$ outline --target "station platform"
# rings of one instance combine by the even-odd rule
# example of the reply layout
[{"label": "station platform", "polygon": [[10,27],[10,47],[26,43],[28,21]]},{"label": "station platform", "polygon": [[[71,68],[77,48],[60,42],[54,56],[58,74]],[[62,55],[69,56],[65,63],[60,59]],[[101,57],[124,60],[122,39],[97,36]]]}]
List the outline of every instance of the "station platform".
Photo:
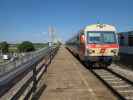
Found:
[{"label": "station platform", "polygon": [[49,66],[47,72],[44,76],[41,81],[41,83],[45,84],[46,87],[45,88],[41,94],[39,98],[39,100],[117,100],[117,99],[94,75],[87,69],[75,58],[73,56],[64,46],[61,46],[57,54],[50,65]]}]

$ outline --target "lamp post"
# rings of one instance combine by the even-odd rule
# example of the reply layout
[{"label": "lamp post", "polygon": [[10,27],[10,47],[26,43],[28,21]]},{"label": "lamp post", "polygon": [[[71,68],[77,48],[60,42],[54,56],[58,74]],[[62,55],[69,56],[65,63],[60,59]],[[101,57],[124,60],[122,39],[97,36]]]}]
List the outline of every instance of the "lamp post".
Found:
[{"label": "lamp post", "polygon": [[52,48],[53,38],[53,34],[54,30],[53,27],[49,27],[48,34],[49,32],[49,42],[50,54],[50,62],[51,64],[52,56]]}]

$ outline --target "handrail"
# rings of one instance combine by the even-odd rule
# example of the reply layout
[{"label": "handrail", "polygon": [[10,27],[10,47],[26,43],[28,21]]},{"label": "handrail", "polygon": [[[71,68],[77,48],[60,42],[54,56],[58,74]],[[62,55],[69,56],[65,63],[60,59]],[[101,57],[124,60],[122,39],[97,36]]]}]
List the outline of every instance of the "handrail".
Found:
[{"label": "handrail", "polygon": [[[37,88],[37,84],[40,80],[43,74],[47,69],[47,67],[50,63],[53,58],[58,50],[59,46],[54,47],[48,48],[43,50],[43,49],[38,52],[36,52],[36,56],[32,57],[32,59],[30,59],[21,65],[19,65],[19,67],[14,68],[11,70],[1,75],[0,76],[0,98],[6,98],[6,94],[7,95],[9,96],[10,92],[10,89],[16,86],[16,84],[20,82],[26,77],[29,75],[31,75],[31,77],[27,79],[26,80],[17,92],[14,93],[14,95],[10,95],[10,99],[14,100],[18,100],[18,99],[30,85],[32,82],[32,86],[28,93],[24,98],[26,99],[30,92],[31,95],[36,89]],[[39,66],[38,64],[43,60],[45,60],[45,62],[44,62]],[[9,100],[9,97],[8,98]]]},{"label": "handrail", "polygon": [[20,66],[20,64],[21,66],[23,62],[24,63],[33,58],[34,57],[35,57],[40,53],[43,51],[44,52],[45,50],[46,52],[48,48],[43,48],[41,49],[40,49],[34,52],[25,53],[24,55],[18,58],[14,58],[14,61],[8,61],[7,63],[0,65],[0,75],[13,69]]}]

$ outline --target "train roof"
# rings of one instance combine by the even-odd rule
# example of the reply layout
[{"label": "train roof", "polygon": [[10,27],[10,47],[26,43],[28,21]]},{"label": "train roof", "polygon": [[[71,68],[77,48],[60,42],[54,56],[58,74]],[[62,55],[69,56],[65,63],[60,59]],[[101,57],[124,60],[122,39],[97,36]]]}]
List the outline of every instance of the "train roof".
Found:
[{"label": "train roof", "polygon": [[115,31],[116,33],[116,28],[114,26],[106,24],[91,24],[93,25],[89,25],[84,28],[84,31]]},{"label": "train roof", "polygon": [[125,32],[120,32],[117,34],[126,34],[133,35],[133,31],[129,31]]}]

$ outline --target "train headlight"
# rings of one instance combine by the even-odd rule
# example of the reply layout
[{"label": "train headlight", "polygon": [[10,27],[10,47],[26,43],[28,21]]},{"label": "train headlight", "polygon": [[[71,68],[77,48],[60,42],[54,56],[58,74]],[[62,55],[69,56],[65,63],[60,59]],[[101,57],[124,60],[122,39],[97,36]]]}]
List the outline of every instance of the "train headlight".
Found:
[{"label": "train headlight", "polygon": [[88,50],[89,55],[90,54],[95,53],[95,50],[90,50],[92,49]]},{"label": "train headlight", "polygon": [[117,49],[115,49],[111,50],[112,53],[116,54],[117,53]]}]

